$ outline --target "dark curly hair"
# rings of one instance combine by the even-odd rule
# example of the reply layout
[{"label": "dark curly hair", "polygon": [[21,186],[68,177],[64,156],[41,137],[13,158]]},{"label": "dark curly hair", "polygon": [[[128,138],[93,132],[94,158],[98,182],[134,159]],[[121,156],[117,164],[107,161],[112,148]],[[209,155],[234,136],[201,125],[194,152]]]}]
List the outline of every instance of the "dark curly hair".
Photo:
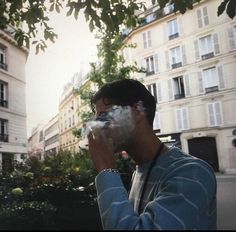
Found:
[{"label": "dark curly hair", "polygon": [[[155,115],[156,107],[156,103],[155,99],[142,83],[136,80],[132,79],[122,79],[124,80],[120,80],[107,83],[102,86],[91,99],[91,105],[93,108],[95,104],[98,100],[103,99],[105,105],[106,104],[111,104],[123,106],[128,106],[126,105],[132,106],[140,101],[142,102],[147,119],[151,127],[153,126],[153,122]],[[105,100],[106,98],[108,101],[107,103]]]}]

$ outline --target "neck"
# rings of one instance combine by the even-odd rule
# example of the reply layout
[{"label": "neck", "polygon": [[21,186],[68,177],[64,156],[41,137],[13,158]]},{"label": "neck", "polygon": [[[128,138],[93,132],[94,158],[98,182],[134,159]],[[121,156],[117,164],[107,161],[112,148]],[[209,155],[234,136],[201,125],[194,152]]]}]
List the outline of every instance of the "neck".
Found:
[{"label": "neck", "polygon": [[[153,160],[156,155],[157,152],[161,145],[161,141],[158,138],[154,133],[150,133],[152,134],[148,136],[137,137],[136,141],[134,141],[133,146],[132,145],[128,152],[130,155],[138,165]],[[162,150],[159,155],[164,153],[166,152],[168,148],[164,145],[163,149]]]}]

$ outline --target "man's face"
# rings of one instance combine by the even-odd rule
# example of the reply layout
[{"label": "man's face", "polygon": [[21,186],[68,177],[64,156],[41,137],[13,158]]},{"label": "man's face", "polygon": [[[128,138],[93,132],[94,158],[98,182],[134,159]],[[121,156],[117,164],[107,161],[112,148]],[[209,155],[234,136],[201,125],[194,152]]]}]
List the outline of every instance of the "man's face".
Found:
[{"label": "man's face", "polygon": [[126,149],[131,140],[133,132],[135,127],[135,123],[133,117],[132,111],[132,107],[128,106],[120,106],[109,104],[104,104],[104,103],[103,99],[96,101],[95,107],[96,115],[96,120],[105,122],[103,127],[102,129],[104,133],[107,138],[112,138],[115,150],[115,152],[118,152]]}]

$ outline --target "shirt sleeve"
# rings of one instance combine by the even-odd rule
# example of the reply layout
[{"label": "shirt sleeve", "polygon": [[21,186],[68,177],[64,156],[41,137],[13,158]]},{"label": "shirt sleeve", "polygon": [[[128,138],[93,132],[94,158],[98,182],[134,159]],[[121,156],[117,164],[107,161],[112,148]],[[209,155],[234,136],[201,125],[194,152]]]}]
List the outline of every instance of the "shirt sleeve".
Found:
[{"label": "shirt sleeve", "polygon": [[215,184],[213,175],[208,170],[204,173],[201,167],[200,168],[195,165],[190,165],[184,167],[177,171],[172,172],[166,176],[166,180],[163,180],[163,184],[157,191],[153,200],[146,205],[144,212],[139,215],[134,212],[133,205],[129,200],[127,192],[118,173],[106,172],[101,173],[96,177],[95,182],[97,190],[99,208],[103,229],[108,230],[137,230],[186,229],[194,229],[202,223],[203,228],[208,228],[208,220],[205,216],[207,212],[210,216],[212,212],[208,212],[211,207],[214,211],[215,204],[211,206],[215,193]]}]

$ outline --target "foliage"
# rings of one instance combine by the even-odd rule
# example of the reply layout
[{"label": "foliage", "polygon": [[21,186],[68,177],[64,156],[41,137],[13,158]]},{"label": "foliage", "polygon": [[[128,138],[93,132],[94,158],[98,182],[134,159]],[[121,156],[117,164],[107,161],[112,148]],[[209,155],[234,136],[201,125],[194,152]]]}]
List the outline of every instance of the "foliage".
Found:
[{"label": "foliage", "polygon": [[[37,163],[35,158],[30,158],[25,165],[18,165],[13,172],[5,176],[0,176],[0,229],[26,229],[30,230],[39,229],[86,229],[90,228],[95,229],[96,227],[101,228],[99,214],[96,201],[96,192],[94,184],[94,179],[96,174],[92,166],[91,159],[84,154],[72,154],[67,151],[61,151],[57,154],[47,156],[45,160]],[[90,225],[86,218],[87,215],[83,215],[86,211],[92,218],[94,225]]]},{"label": "foliage", "polygon": [[[111,81],[124,79],[127,78],[131,78],[131,74],[137,72],[143,72],[143,70],[138,68],[136,62],[132,65],[125,65],[125,60],[121,51],[126,48],[130,47],[131,48],[135,48],[135,45],[133,44],[128,45],[124,43],[122,36],[118,34],[111,33],[108,31],[101,30],[97,36],[100,40],[100,44],[98,46],[98,50],[99,64],[91,63],[91,70],[88,74],[86,78],[96,84],[99,88],[106,83]],[[89,105],[91,108],[90,101],[91,97],[95,94],[93,91],[87,88],[81,88],[78,92],[85,104]],[[85,123],[93,118],[93,112],[92,108],[89,110],[80,112],[79,116],[80,116],[82,122]],[[82,137],[81,128],[74,131],[74,135],[78,137]]]},{"label": "foliage", "polygon": [[[80,154],[76,153],[73,154],[67,151],[61,151],[57,154],[52,154],[46,157],[44,161],[36,162],[37,158],[31,158],[27,160],[26,164],[17,166],[13,172],[5,176],[0,175],[0,230],[32,230],[39,229],[66,230],[70,229],[77,230],[83,230],[92,229],[97,230],[101,229],[101,225],[99,213],[96,200],[96,191],[94,181],[96,174],[89,156],[88,151],[82,151]],[[124,158],[117,154],[117,164],[121,174],[124,184],[128,189],[133,169],[127,157]]]},{"label": "foliage", "polygon": [[[134,28],[137,24],[137,17],[135,14],[136,11],[146,9],[145,5],[145,1],[131,0],[92,0],[88,1],[76,0],[52,0],[48,1],[38,0],[4,0],[0,2],[0,28],[3,29],[7,27],[7,25],[11,25],[16,28],[15,32],[13,33],[16,40],[20,46],[24,45],[28,47],[30,46],[30,42],[36,46],[36,53],[47,48],[48,41],[54,42],[58,35],[52,30],[54,30],[49,24],[49,13],[54,12],[61,13],[62,8],[67,10],[67,16],[73,16],[77,20],[80,12],[83,11],[85,18],[89,25],[90,30],[92,31],[96,28],[98,29],[103,28],[111,33],[117,34],[120,31],[122,24],[129,28]],[[175,12],[180,11],[181,13],[185,13],[187,9],[192,9],[194,1],[200,2],[200,0],[152,0],[152,4],[159,3],[160,7],[164,8],[167,3],[173,3]],[[218,6],[218,15],[221,15],[225,10],[229,17],[233,19],[235,15],[236,4],[236,0],[225,0]],[[26,26],[23,31],[22,25]]]},{"label": "foliage", "polygon": [[123,39],[121,35],[117,34],[110,33],[109,31],[104,31],[106,32],[101,31],[100,35],[97,36],[101,41],[98,47],[98,55],[100,64],[98,65],[92,64],[92,71],[88,75],[89,79],[97,84],[99,89],[104,83],[127,78],[130,78],[131,73],[136,72],[140,72],[141,70],[137,68],[136,63],[134,65],[130,65],[126,66],[125,64],[125,60],[120,50],[130,47],[135,47],[135,45],[124,45]]}]

